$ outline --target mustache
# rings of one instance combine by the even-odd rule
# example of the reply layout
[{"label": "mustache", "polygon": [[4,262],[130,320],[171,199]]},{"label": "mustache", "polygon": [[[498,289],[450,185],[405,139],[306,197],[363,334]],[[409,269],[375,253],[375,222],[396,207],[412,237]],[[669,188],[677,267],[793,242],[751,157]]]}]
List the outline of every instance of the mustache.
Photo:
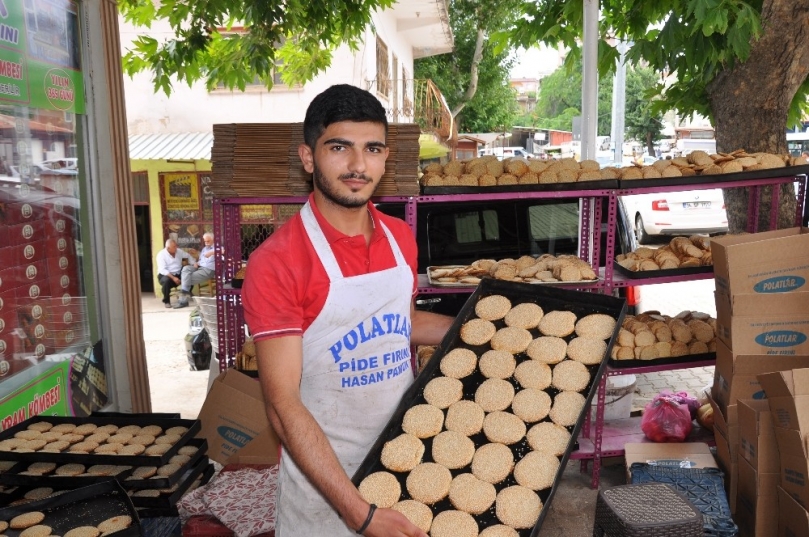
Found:
[{"label": "mustache", "polygon": [[371,178],[364,174],[358,173],[346,173],[338,176],[338,179],[343,180],[350,180],[359,179],[369,183],[372,182],[372,178]]}]

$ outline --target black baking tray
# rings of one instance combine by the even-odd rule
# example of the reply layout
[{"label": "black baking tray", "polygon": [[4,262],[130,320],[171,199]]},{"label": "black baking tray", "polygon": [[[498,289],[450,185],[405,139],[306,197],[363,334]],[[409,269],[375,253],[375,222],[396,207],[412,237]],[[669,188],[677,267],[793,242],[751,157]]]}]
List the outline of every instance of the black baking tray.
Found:
[{"label": "black baking tray", "polygon": [[[154,497],[137,496],[131,495],[130,498],[132,502],[136,507],[166,509],[175,508],[178,501],[186,492],[198,477],[205,477],[207,473],[213,474],[214,468],[206,455],[194,466],[187,470],[178,483],[176,490],[169,492],[162,492],[160,496]],[[130,490],[130,494],[138,491]]]},{"label": "black baking tray", "polygon": [[94,416],[82,417],[36,416],[0,432],[0,441],[13,438],[15,433],[26,429],[29,425],[38,421],[46,421],[54,425],[65,423],[81,424],[92,423],[99,425],[112,424],[121,427],[127,425],[158,425],[165,430],[172,427],[181,426],[188,429],[174,445],[164,455],[126,455],[82,454],[65,452],[55,453],[1,451],[0,459],[34,462],[78,463],[87,465],[100,464],[127,465],[154,465],[159,466],[166,463],[181,447],[189,442],[201,428],[201,424],[199,420],[157,418],[149,414],[142,414],[130,418],[116,417],[98,417]]},{"label": "black baking tray", "polygon": [[78,488],[102,482],[114,478],[122,481],[132,473],[133,469],[132,465],[115,465],[120,467],[120,471],[116,474],[104,476],[100,475],[86,476],[88,475],[66,476],[57,475],[53,472],[43,475],[29,475],[21,474],[33,463],[26,461],[20,461],[11,470],[0,475],[0,482],[4,485],[32,487],[50,487],[55,489]]},{"label": "black baking tray", "polygon": [[[136,508],[141,519],[157,517],[174,517],[179,516],[179,511],[176,504],[169,507],[136,507]],[[215,472],[214,464],[209,464],[197,478],[200,482],[198,488],[206,485],[212,478]],[[190,488],[194,482],[193,480],[183,495],[184,496],[192,492],[194,489]]]},{"label": "black baking tray", "polygon": [[[459,335],[461,326],[475,316],[474,306],[481,298],[495,294],[506,296],[514,305],[525,302],[532,302],[540,305],[545,312],[556,310],[573,311],[579,318],[594,313],[604,313],[616,319],[616,325],[605,354],[600,364],[587,366],[591,376],[590,382],[582,392],[586,400],[576,424],[567,428],[571,433],[571,440],[565,453],[560,459],[560,466],[552,487],[537,492],[544,505],[534,529],[518,531],[521,537],[536,537],[547,514],[550,504],[571,452],[575,449],[577,437],[606,366],[608,357],[626,313],[626,300],[606,295],[491,279],[486,278],[482,281],[466,302],[431,359],[404,395],[398,407],[352,478],[356,486],[368,475],[378,471],[388,471],[379,460],[384,443],[402,434],[401,424],[405,412],[414,405],[426,403],[422,390],[431,379],[442,376],[439,368],[441,359],[450,350],[460,347],[473,350],[478,356],[490,349],[489,345],[471,346],[462,342]],[[474,400],[475,389],[485,379],[478,370],[461,380],[464,385],[463,399]],[[489,510],[475,517],[481,531],[490,525],[499,524],[493,505]],[[532,449],[524,437],[520,442],[510,446],[517,462]],[[430,507],[434,514],[453,508],[446,498]],[[425,447],[423,462],[431,462],[432,439],[423,439]],[[402,488],[402,499],[409,499],[405,483],[407,474],[391,472],[400,480]],[[477,447],[489,442],[482,432],[470,437]],[[511,474],[505,481],[495,485],[497,491],[517,483]],[[471,471],[468,466],[458,470],[450,470],[453,476]],[[531,359],[522,353],[515,356],[518,363]],[[545,391],[553,397],[558,391],[551,387]],[[506,325],[501,320],[493,322],[498,329]],[[515,390],[519,392],[519,384],[511,377]],[[535,338],[540,333],[534,328],[531,332]]]},{"label": "black baking tray", "polygon": [[751,171],[745,171],[725,174],[711,175],[700,175],[681,177],[628,180],[621,180],[618,188],[623,189],[675,186],[688,186],[760,179],[784,178],[801,175],[809,174],[809,165],[794,166]]},{"label": "black baking tray", "polygon": [[197,452],[190,456],[190,460],[181,466],[177,472],[166,477],[154,477],[146,479],[126,479],[120,480],[125,489],[162,488],[169,488],[179,481],[186,472],[197,464],[200,459],[207,453],[207,439],[194,438],[186,445],[197,447]]},{"label": "black baking tray", "polygon": [[675,357],[658,358],[646,360],[620,360],[610,359],[608,363],[611,369],[621,369],[643,367],[657,366],[679,364],[687,364],[697,362],[707,361],[716,359],[716,352],[708,352],[710,353],[691,354],[683,356]]},{"label": "black baking tray", "polygon": [[[9,520],[18,515],[33,511],[41,511],[46,515],[42,524],[50,526],[54,535],[63,535],[71,529],[79,526],[96,525],[113,516],[128,515],[132,518],[132,524],[127,528],[113,534],[117,537],[141,536],[140,520],[133,504],[117,481],[110,479],[104,482],[76,489],[57,496],[20,505],[7,507],[0,509],[0,520]],[[20,530],[7,529],[3,532],[10,537],[19,536]]]},{"label": "black baking tray", "polygon": [[713,273],[713,266],[709,265],[696,267],[691,267],[672,269],[665,269],[641,271],[632,271],[622,266],[618,263],[614,262],[614,270],[626,278],[631,279],[644,279],[660,277],[680,276]]},{"label": "black baking tray", "polygon": [[491,193],[545,192],[557,192],[591,190],[609,190],[618,188],[619,183],[617,179],[599,180],[563,183],[524,184],[489,186],[485,187],[477,186],[422,186],[422,195],[482,194]]}]

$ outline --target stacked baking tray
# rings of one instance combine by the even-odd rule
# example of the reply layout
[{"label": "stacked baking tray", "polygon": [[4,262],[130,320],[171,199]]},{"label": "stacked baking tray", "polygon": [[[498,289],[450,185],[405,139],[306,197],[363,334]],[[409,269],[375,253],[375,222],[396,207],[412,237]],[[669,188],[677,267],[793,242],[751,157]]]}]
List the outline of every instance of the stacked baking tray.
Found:
[{"label": "stacked baking tray", "polygon": [[[176,502],[187,490],[212,476],[213,468],[206,455],[207,441],[193,437],[200,430],[200,422],[146,414],[130,416],[93,416],[85,418],[57,417],[35,417],[0,433],[0,459],[17,463],[0,473],[0,481],[6,493],[4,499],[17,504],[44,496],[52,492],[103,483],[115,479],[125,487],[136,506],[176,513]],[[114,453],[104,453],[106,449],[118,450]],[[62,440],[54,439],[60,431]],[[77,452],[76,447],[86,448]],[[59,450],[66,443],[71,444]]]},{"label": "stacked baking tray", "polygon": [[[408,472],[395,472],[385,467],[380,460],[385,443],[403,435],[403,418],[412,407],[427,403],[424,393],[428,383],[443,376],[440,363],[447,354],[456,349],[469,349],[479,358],[492,348],[489,343],[475,346],[464,343],[461,334],[462,326],[477,317],[475,309],[479,301],[492,295],[503,295],[515,306],[526,302],[540,305],[545,315],[553,311],[572,312],[578,320],[593,314],[601,314],[615,320],[611,335],[604,337],[606,345],[599,360],[584,366],[590,378],[579,392],[583,397],[585,403],[571,422],[563,427],[569,434],[563,454],[558,454],[559,463],[551,484],[533,492],[542,501],[535,522],[518,529],[519,536],[537,536],[586,415],[588,407],[596,391],[618,330],[625,314],[625,301],[609,296],[489,279],[484,279],[466,303],[433,356],[409,390],[405,393],[400,404],[382,433],[353,477],[354,483],[362,488],[361,484],[365,478],[378,472],[387,472],[394,475],[402,490],[396,501],[413,499],[407,487]],[[488,379],[481,373],[479,361],[473,372],[462,378],[462,400],[475,401],[477,389]],[[479,530],[504,523],[498,516],[496,501],[485,510],[473,516]],[[508,445],[515,465],[533,451],[527,436]],[[428,506],[434,517],[443,512],[455,510],[456,506],[446,496]],[[435,463],[432,452],[434,437],[422,437],[424,448],[421,463]],[[503,480],[493,484],[497,493],[519,484],[512,470]],[[469,436],[476,450],[491,442],[483,431]],[[522,364],[535,361],[524,352],[513,353],[518,370]],[[526,389],[512,376],[503,379],[512,385],[517,396]],[[452,477],[470,473],[470,465],[449,470]],[[553,400],[561,392],[551,384],[542,390]],[[534,423],[526,423],[526,430],[552,420],[547,416]],[[498,330],[505,327],[504,319],[492,321]],[[529,330],[533,339],[542,336],[536,327]],[[575,332],[562,338],[568,343],[578,336]],[[441,410],[446,419],[449,410]],[[560,363],[570,360],[567,356]]]}]

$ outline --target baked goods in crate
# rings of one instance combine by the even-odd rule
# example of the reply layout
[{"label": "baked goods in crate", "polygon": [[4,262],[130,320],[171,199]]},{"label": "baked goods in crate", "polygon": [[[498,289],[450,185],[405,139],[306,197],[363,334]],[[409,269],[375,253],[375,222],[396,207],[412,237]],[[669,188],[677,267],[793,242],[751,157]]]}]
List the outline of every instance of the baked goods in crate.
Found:
[{"label": "baked goods in crate", "polygon": [[472,286],[480,283],[481,278],[488,277],[501,280],[531,283],[552,283],[593,281],[597,280],[597,275],[589,263],[573,255],[559,255],[544,254],[536,258],[528,255],[516,259],[508,258],[499,260],[487,259],[480,259],[468,265],[438,266],[428,267],[429,282],[434,285],[462,285]]},{"label": "baked goods in crate", "polygon": [[673,317],[654,312],[646,312],[635,316],[627,315],[624,320],[611,354],[612,360],[649,360],[684,357],[716,352],[716,320],[707,314],[700,312],[686,310]]},{"label": "baked goods in crate", "polygon": [[620,254],[615,258],[617,263],[623,268],[634,272],[679,269],[684,268],[694,268],[713,265],[710,238],[698,234],[688,237],[679,236],[672,239],[669,244],[657,249],[641,247],[627,254]]},{"label": "baked goods in crate", "polygon": [[694,151],[686,157],[659,160],[648,166],[635,164],[622,168],[609,167],[601,168],[598,162],[591,160],[576,161],[573,157],[550,161],[516,158],[509,158],[501,161],[491,155],[463,161],[452,161],[444,165],[432,163],[425,167],[420,182],[423,187],[492,187],[497,186],[566,183],[578,183],[611,179],[632,180],[681,177],[700,175],[714,175],[802,165],[809,163],[805,157],[796,157],[766,153],[749,153],[739,149],[729,153],[718,153],[710,155],[703,151]]}]

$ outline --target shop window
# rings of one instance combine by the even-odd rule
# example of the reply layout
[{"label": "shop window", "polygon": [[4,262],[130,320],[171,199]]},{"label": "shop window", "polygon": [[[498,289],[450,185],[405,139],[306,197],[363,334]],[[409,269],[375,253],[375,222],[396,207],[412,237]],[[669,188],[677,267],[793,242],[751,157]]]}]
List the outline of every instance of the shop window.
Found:
[{"label": "shop window", "polygon": [[391,82],[389,60],[389,54],[387,46],[378,36],[376,40],[377,48],[376,46],[377,71],[376,75],[377,85],[377,92],[386,98],[390,96],[391,88]]}]

